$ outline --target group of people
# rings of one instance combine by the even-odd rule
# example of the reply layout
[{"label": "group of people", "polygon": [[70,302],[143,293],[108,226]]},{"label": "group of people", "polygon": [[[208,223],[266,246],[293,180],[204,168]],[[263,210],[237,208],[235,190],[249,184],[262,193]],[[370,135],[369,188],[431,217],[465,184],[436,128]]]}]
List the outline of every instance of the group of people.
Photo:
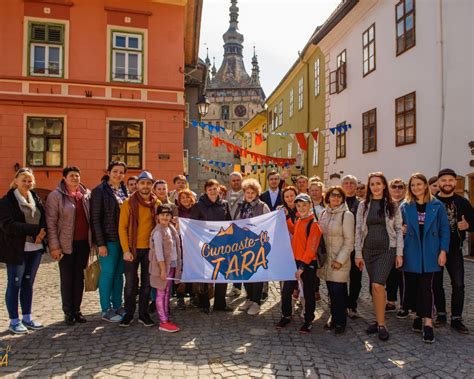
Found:
[{"label": "group of people", "polygon": [[[474,231],[474,210],[466,199],[456,194],[456,173],[450,169],[440,170],[438,177],[429,179],[419,173],[413,174],[406,183],[401,179],[387,180],[382,172],[370,173],[366,186],[351,175],[345,175],[340,185],[326,187],[318,177],[308,178],[302,175],[296,178],[294,185],[286,185],[287,173],[269,172],[267,176],[269,188],[264,193],[257,179],[243,179],[240,172],[230,173],[228,188],[214,179],[208,180],[200,197],[190,190],[185,176],[179,175],[173,179],[174,190],[170,191],[165,180],[156,180],[147,170],[125,181],[126,163],[115,161],[110,163],[100,184],[91,191],[81,183],[80,168],[73,166],[64,168],[63,177],[57,188],[48,195],[45,206],[34,191],[35,179],[32,169],[22,168],[16,173],[9,191],[0,201],[0,261],[7,263],[7,280],[6,303],[10,320],[9,331],[19,334],[44,327],[32,317],[33,284],[43,253],[48,249],[51,257],[59,262],[61,297],[65,323],[71,325],[88,321],[80,311],[84,288],[84,272],[93,251],[97,252],[101,270],[98,286],[102,319],[126,327],[132,324],[138,302],[138,321],[146,327],[155,325],[149,313],[157,311],[160,331],[177,332],[181,328],[170,320],[170,297],[175,291],[179,310],[185,308],[185,293],[192,295],[191,303],[207,313],[211,311],[210,298],[214,298],[212,311],[234,311],[226,302],[228,284],[178,284],[183,264],[178,218],[212,221],[224,221],[250,218],[280,209],[285,213],[296,267],[295,280],[280,283],[282,317],[275,327],[284,328],[292,321],[295,298],[302,303],[304,321],[299,333],[310,333],[315,316],[316,303],[320,298],[320,281],[326,281],[331,314],[324,327],[338,335],[344,333],[348,318],[358,318],[357,305],[365,266],[368,274],[376,321],[366,331],[385,341],[390,337],[385,321],[385,312],[397,312],[397,318],[405,318],[414,311],[413,331],[421,332],[425,342],[434,343],[433,324],[440,326],[447,323],[446,306],[443,285],[443,271],[447,268],[452,287],[451,327],[461,333],[469,333],[462,321],[464,295],[464,272],[462,246],[468,232]],[[238,309],[255,317],[268,296],[268,283],[244,283],[246,298]],[[242,290],[241,283],[234,283],[230,295],[239,296]],[[399,308],[395,305],[399,291]],[[23,318],[19,318],[19,302]]]}]

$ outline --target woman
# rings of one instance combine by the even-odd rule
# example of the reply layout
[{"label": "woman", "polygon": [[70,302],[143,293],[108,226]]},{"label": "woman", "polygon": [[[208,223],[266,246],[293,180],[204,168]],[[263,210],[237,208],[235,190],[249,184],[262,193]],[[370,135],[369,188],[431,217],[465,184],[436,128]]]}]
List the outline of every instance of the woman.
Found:
[{"label": "woman", "polygon": [[[261,187],[257,180],[250,178],[244,180],[242,183],[242,189],[244,192],[244,197],[238,204],[233,220],[252,218],[270,212],[269,206],[259,199],[261,191]],[[246,300],[239,308],[239,310],[246,311],[250,315],[257,315],[260,311],[263,288],[263,282],[257,282],[255,283],[246,283],[244,284],[246,292]]]},{"label": "woman", "polygon": [[[204,188],[204,193],[191,211],[191,219],[210,221],[224,221],[231,220],[230,210],[227,201],[222,199],[219,195],[219,182],[213,178],[206,181]],[[225,283],[215,285],[214,308],[213,306],[214,311],[232,311],[234,310],[226,305],[226,298],[227,284]],[[199,305],[205,313],[210,313],[210,306],[208,292],[208,285],[205,284],[200,286],[199,301]]]},{"label": "woman", "polygon": [[297,215],[295,200],[297,194],[297,189],[293,186],[286,186],[282,191],[283,205],[278,207],[278,209],[284,209],[287,219],[291,219],[293,223],[296,221]]},{"label": "woman", "polygon": [[385,324],[385,316],[386,294],[385,285],[391,269],[395,263],[397,269],[403,265],[403,244],[402,219],[399,207],[392,201],[385,176],[381,172],[369,173],[366,198],[359,205],[356,218],[356,229],[355,248],[356,256],[355,261],[360,270],[366,265],[371,285],[371,290],[376,318],[376,322],[367,329],[368,334],[378,333],[379,340],[385,341],[389,339],[389,334]]},{"label": "woman", "polygon": [[103,320],[110,322],[120,322],[124,313],[122,306],[124,263],[118,232],[118,228],[121,205],[128,196],[128,191],[123,181],[127,168],[125,162],[112,161],[107,168],[107,174],[103,178],[101,184],[94,188],[91,194],[91,225],[93,240],[99,251],[99,259],[101,270],[99,282],[99,294]]},{"label": "woman", "polygon": [[[18,334],[26,334],[29,330],[36,330],[44,328],[42,324],[32,319],[33,286],[45,244],[46,230],[45,212],[40,199],[33,191],[35,180],[33,173],[29,168],[21,168],[16,174],[8,192],[0,201],[0,261],[6,263],[7,273],[6,304],[10,320],[9,331]],[[22,312],[22,320],[19,319],[18,306],[19,298]]]},{"label": "woman", "polygon": [[169,200],[168,195],[168,188],[167,183],[164,179],[159,179],[154,183],[153,187],[153,191],[158,198],[160,200],[161,204],[170,204],[171,207],[173,211],[173,218],[172,223],[176,226],[177,222],[178,210],[176,205]]},{"label": "woman", "polygon": [[62,301],[62,307],[65,317],[65,323],[70,326],[76,323],[83,323],[87,321],[80,311],[84,288],[84,271],[88,263],[91,244],[90,221],[90,190],[80,183],[80,169],[74,165],[63,168],[63,177],[57,188],[49,194],[46,204],[46,218],[48,229],[48,236],[50,252],[53,259],[59,261],[61,295]]},{"label": "woman", "polygon": [[322,229],[327,253],[327,258],[322,268],[318,271],[318,275],[321,279],[326,280],[330,301],[330,307],[331,315],[330,319],[326,325],[326,329],[335,329],[335,335],[343,334],[345,330],[347,319],[347,308],[346,301],[347,293],[346,288],[350,273],[351,265],[350,257],[354,244],[354,216],[345,202],[346,196],[341,186],[332,186],[328,190],[325,196],[325,201],[328,207],[322,212],[319,223]]},{"label": "woman", "polygon": [[404,301],[410,309],[416,309],[416,316],[414,320],[412,329],[416,332],[423,332],[423,340],[426,344],[435,342],[433,330],[432,311],[434,307],[433,280],[435,272],[439,272],[446,262],[446,255],[449,248],[450,234],[450,228],[444,205],[431,194],[428,181],[425,176],[419,173],[415,173],[409,178],[407,200],[401,207],[405,232],[404,243],[404,263],[402,268],[404,276],[408,278]]}]

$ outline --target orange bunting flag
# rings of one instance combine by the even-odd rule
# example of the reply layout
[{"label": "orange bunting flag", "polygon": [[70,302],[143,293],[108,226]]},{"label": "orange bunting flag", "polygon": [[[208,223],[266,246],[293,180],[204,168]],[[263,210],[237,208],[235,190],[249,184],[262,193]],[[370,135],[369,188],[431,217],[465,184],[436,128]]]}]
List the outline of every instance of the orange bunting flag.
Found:
[{"label": "orange bunting flag", "polygon": [[259,145],[263,142],[263,138],[261,134],[259,133],[255,133],[255,145]]},{"label": "orange bunting flag", "polygon": [[300,147],[303,151],[307,151],[308,148],[306,138],[304,134],[305,133],[295,133],[296,138],[298,143]]},{"label": "orange bunting flag", "polygon": [[316,142],[318,142],[318,131],[315,131],[311,132],[311,134]]}]

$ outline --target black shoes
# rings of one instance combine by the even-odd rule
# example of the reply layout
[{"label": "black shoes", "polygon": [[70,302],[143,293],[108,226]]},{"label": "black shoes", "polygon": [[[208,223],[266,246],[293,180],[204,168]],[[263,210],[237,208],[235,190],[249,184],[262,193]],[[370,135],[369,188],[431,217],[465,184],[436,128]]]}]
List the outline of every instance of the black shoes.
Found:
[{"label": "black shoes", "polygon": [[452,319],[451,322],[451,328],[462,334],[469,334],[469,331],[465,325],[463,324],[462,319],[458,318],[456,319]]},{"label": "black shoes", "polygon": [[375,322],[373,323],[366,329],[366,333],[369,334],[374,334],[378,332],[378,324]]},{"label": "black shoes", "polygon": [[436,327],[440,327],[446,325],[447,323],[447,316],[444,314],[438,314],[434,322],[434,324]]},{"label": "black shoes", "polygon": [[423,329],[422,322],[422,318],[420,317],[416,317],[413,322],[412,329],[414,332],[421,333]]},{"label": "black shoes", "polygon": [[223,307],[225,308],[217,308],[215,307],[214,306],[213,311],[224,312],[233,312],[234,310],[234,309],[228,306]]},{"label": "black shoes", "polygon": [[71,326],[75,325],[76,319],[75,321],[75,316],[71,314],[65,314],[64,320],[66,324],[66,325]]},{"label": "black shoes", "polygon": [[378,326],[378,338],[382,341],[387,341],[389,338],[389,334],[385,326],[381,325],[383,326]]},{"label": "black shoes", "polygon": [[429,326],[424,326],[423,329],[423,342],[428,343],[434,343],[435,341],[434,335],[433,328]]},{"label": "black shoes", "polygon": [[341,335],[345,333],[345,326],[339,325],[337,325],[334,327],[335,331],[335,335]]},{"label": "black shoes", "polygon": [[148,314],[145,315],[140,317],[139,316],[138,322],[142,324],[146,327],[151,327],[155,325],[154,321],[152,320]]},{"label": "black shoes", "polygon": [[129,327],[130,325],[133,321],[133,315],[125,314],[125,315],[122,320],[119,324],[120,327]]},{"label": "black shoes", "polygon": [[402,309],[397,313],[396,318],[401,319],[406,319],[409,315],[409,311],[407,310]]},{"label": "black shoes", "polygon": [[278,329],[281,329],[288,325],[291,321],[291,319],[286,317],[282,317],[280,321],[277,323],[275,327]]},{"label": "black shoes", "polygon": [[387,303],[385,308],[385,312],[387,313],[396,312],[397,310],[396,306],[395,304]]},{"label": "black shoes", "polygon": [[312,324],[308,322],[305,322],[301,327],[299,330],[299,333],[302,334],[306,334],[310,333],[312,328]]},{"label": "black shoes", "polygon": [[267,300],[268,298],[268,293],[266,292],[262,292],[261,302],[263,302]]},{"label": "black shoes", "polygon": [[81,312],[77,312],[75,316],[75,322],[80,323],[86,323],[87,321],[87,319],[83,316]]}]

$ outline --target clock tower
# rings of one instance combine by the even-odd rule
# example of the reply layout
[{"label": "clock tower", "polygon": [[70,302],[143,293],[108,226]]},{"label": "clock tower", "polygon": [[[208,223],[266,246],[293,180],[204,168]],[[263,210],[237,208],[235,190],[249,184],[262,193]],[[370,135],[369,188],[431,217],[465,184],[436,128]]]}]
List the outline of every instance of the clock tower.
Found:
[{"label": "clock tower", "polygon": [[[238,13],[237,0],[231,0],[229,28],[223,35],[224,45],[224,56],[220,67],[217,71],[214,60],[212,68],[209,57],[206,58],[210,74],[206,89],[206,94],[210,102],[209,112],[201,121],[214,125],[219,125],[234,132],[230,133],[219,133],[219,137],[227,140],[236,145],[240,145],[240,139],[236,133],[250,119],[263,110],[265,95],[260,85],[259,68],[256,52],[254,47],[252,61],[252,71],[250,76],[246,71],[243,58],[243,45],[244,37],[238,30]],[[198,151],[200,157],[219,161],[240,163],[240,159],[227,151],[225,147],[213,147],[210,135],[205,131],[199,131]],[[215,178],[227,186],[227,177],[201,169],[198,170],[197,187],[198,191],[202,191],[205,181],[210,178]],[[234,167],[217,168],[210,166],[214,169],[229,174]],[[194,177],[189,179],[193,181]]]}]

